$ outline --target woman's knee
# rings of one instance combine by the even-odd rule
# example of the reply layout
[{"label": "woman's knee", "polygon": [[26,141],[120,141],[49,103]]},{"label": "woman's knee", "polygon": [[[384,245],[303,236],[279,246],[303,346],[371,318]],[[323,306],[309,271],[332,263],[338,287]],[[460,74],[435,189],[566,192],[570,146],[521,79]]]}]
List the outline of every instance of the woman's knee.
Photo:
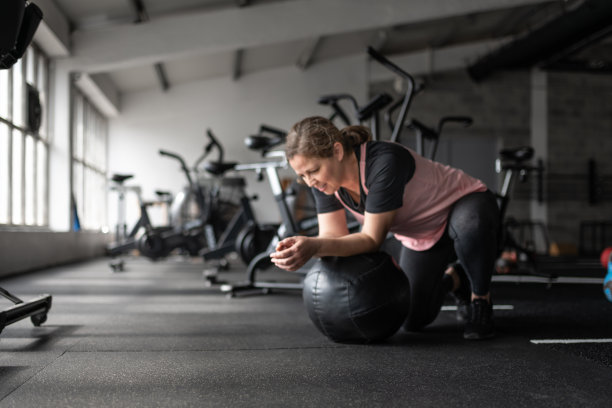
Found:
[{"label": "woman's knee", "polygon": [[483,193],[474,193],[467,196],[458,201],[451,211],[449,219],[449,231],[454,239],[462,236],[481,237],[488,240],[497,238],[499,227],[499,217],[498,208],[493,195],[487,191]]}]

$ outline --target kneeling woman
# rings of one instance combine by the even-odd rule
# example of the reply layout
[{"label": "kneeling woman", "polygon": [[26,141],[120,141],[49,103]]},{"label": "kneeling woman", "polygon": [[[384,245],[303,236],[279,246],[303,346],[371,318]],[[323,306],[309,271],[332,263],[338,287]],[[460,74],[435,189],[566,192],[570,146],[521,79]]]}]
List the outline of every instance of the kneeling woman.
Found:
[{"label": "kneeling woman", "polygon": [[[293,271],[303,266],[311,257],[346,256],[377,251],[383,247],[388,233],[392,232],[399,242],[388,250],[408,277],[411,287],[411,309],[404,327],[408,330],[419,330],[435,319],[448,292],[452,292],[457,300],[468,304],[464,336],[467,340],[493,337],[492,308],[489,288],[496,257],[499,216],[495,197],[482,182],[457,169],[425,159],[400,144],[370,140],[370,131],[364,126],[350,126],[340,130],[328,119],[321,117],[309,117],[295,124],[287,135],[286,154],[290,164],[301,180],[313,189],[319,221],[319,235],[315,237],[296,236],[281,240],[271,258],[273,263],[283,269]],[[349,210],[362,225],[360,232],[349,233],[344,208]],[[451,268],[447,266],[457,259],[459,263]]]}]

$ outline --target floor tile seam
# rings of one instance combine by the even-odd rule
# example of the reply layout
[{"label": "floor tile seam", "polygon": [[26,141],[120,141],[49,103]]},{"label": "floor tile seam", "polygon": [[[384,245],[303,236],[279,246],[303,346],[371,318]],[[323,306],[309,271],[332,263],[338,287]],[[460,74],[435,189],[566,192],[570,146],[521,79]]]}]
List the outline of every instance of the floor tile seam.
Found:
[{"label": "floor tile seam", "polygon": [[55,358],[43,365],[38,367],[33,374],[29,376],[26,380],[21,383],[0,399],[0,403],[15,392],[28,383],[46,369],[52,364],[63,357],[68,351],[66,350],[61,353]]},{"label": "floor tile seam", "polygon": [[136,354],[143,353],[169,353],[212,352],[232,352],[255,351],[274,351],[297,350],[307,350],[330,349],[347,349],[351,347],[347,346],[335,346],[310,347],[289,347],[267,348],[240,348],[232,349],[222,348],[200,349],[187,349],[153,350],[123,350],[119,349],[107,350],[67,350],[62,354],[78,354],[101,353],[132,353]]}]

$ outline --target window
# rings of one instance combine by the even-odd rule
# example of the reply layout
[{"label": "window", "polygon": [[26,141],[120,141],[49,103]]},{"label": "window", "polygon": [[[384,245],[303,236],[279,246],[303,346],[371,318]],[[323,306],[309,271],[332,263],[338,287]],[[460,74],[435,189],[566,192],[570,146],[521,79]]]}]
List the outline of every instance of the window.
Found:
[{"label": "window", "polygon": [[99,230],[107,226],[107,217],[106,198],[107,192],[106,169],[106,155],[108,127],[107,119],[88,101],[86,97],[75,88],[73,92],[72,135],[72,153],[73,189],[76,212],[81,228],[89,230]]},{"label": "window", "polygon": [[48,226],[48,142],[46,105],[48,107],[48,59],[32,44],[24,55],[10,70],[0,70],[0,225],[19,226]]}]

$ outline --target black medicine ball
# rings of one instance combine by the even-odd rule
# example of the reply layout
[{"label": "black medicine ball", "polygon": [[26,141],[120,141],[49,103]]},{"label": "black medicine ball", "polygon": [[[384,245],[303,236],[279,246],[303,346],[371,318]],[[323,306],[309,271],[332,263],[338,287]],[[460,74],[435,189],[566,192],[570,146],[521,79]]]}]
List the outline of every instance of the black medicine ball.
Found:
[{"label": "black medicine ball", "polygon": [[407,317],[409,309],[410,291],[408,279],[388,254],[380,252],[344,257],[326,257],[317,261],[309,271],[304,279],[303,299],[310,319],[323,334],[335,342],[350,343],[367,343],[381,341],[395,334]]}]

